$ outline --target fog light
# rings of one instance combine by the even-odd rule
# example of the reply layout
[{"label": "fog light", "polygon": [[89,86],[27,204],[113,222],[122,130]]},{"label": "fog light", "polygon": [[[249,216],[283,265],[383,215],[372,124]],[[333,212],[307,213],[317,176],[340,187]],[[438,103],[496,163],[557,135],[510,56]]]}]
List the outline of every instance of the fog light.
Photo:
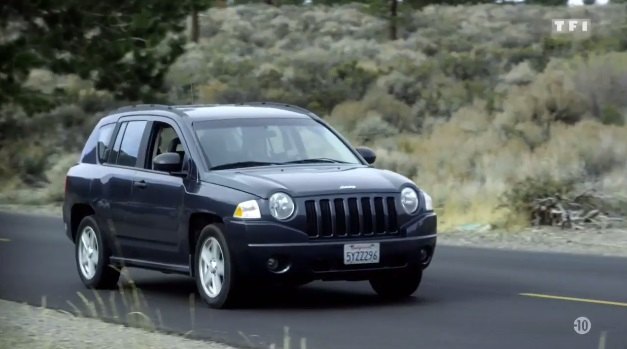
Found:
[{"label": "fog light", "polygon": [[428,262],[429,258],[429,254],[427,249],[425,248],[421,248],[419,254],[420,252],[420,261],[423,263]]},{"label": "fog light", "polygon": [[279,261],[277,258],[273,257],[272,257],[267,260],[267,266],[270,271],[276,271],[279,267]]}]

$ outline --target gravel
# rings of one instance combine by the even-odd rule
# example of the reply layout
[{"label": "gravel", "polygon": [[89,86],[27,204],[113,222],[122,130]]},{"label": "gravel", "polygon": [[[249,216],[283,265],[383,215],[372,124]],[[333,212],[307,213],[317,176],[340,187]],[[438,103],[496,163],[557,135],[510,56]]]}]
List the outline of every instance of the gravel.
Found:
[{"label": "gravel", "polygon": [[181,349],[228,349],[233,347],[211,342],[192,340],[179,336],[163,334],[104,322],[96,319],[84,318],[79,318],[64,312],[26,305],[8,301],[0,300],[0,348],[25,349],[37,348],[42,349],[75,349],[94,348],[105,349],[112,348],[119,349],[161,348],[168,349],[174,348]]},{"label": "gravel", "polygon": [[562,229],[555,227],[528,228],[514,231],[496,230],[489,230],[478,226],[476,230],[460,230],[438,234],[438,243],[446,245],[495,248],[500,249],[547,252],[587,254],[606,256],[614,256],[627,257],[627,228],[587,229],[583,230],[567,229]]}]

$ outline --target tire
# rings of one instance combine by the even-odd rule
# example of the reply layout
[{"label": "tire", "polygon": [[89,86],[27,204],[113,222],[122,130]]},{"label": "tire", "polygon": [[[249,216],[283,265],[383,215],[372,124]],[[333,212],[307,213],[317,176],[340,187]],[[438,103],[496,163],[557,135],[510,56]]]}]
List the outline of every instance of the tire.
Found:
[{"label": "tire", "polygon": [[222,224],[210,224],[203,228],[196,243],[194,258],[194,273],[198,291],[205,302],[212,308],[229,308],[235,305],[239,290],[238,286],[240,282],[238,278],[235,265],[229,248],[223,233],[224,229]]},{"label": "tire", "polygon": [[76,236],[75,247],[75,258],[79,276],[86,287],[94,289],[109,289],[116,288],[119,279],[120,273],[110,265],[109,258],[111,254],[103,240],[101,232],[95,219],[91,215],[83,218],[79,225]]},{"label": "tire", "polygon": [[391,300],[401,299],[410,297],[418,288],[421,282],[422,276],[422,269],[418,268],[408,268],[403,271],[383,274],[372,278],[369,280],[372,288],[380,297]]}]

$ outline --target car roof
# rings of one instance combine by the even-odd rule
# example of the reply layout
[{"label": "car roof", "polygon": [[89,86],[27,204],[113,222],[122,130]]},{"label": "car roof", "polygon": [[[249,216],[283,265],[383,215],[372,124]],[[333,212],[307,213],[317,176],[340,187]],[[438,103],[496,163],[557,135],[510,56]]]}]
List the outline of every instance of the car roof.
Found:
[{"label": "car roof", "polygon": [[174,106],[174,108],[184,113],[190,117],[196,119],[220,119],[243,118],[271,117],[274,118],[310,118],[311,112],[287,105],[251,105],[243,104],[241,105],[212,105]]},{"label": "car roof", "polygon": [[137,114],[143,112],[165,112],[169,114],[175,114],[181,117],[188,117],[194,120],[211,120],[241,118],[316,118],[317,116],[309,110],[288,104],[269,102],[252,102],[243,104],[225,104],[179,105],[171,105],[146,104],[123,107],[113,112],[110,116],[122,116],[132,114]]}]

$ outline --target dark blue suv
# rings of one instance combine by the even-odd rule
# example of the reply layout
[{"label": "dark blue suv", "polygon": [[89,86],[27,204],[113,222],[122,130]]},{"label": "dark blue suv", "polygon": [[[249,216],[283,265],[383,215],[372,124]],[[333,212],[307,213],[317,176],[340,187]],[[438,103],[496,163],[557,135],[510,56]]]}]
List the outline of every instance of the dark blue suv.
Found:
[{"label": "dark blue suv", "polygon": [[423,271],[431,261],[436,243],[436,219],[430,196],[402,175],[371,167],[376,155],[368,148],[355,148],[321,119],[305,109],[277,103],[251,103],[241,105],[210,105],[176,106],[144,105],[122,108],[101,119],[88,139],[79,161],[67,174],[63,214],[67,234],[76,246],[76,260],[80,279],[90,288],[116,287],[121,267],[136,267],[186,274],[195,278],[200,295],[212,307],[225,307],[233,304],[251,282],[263,280],[268,282],[301,284],[314,280],[369,280],[374,290],[385,298],[409,297],[419,286]]}]

